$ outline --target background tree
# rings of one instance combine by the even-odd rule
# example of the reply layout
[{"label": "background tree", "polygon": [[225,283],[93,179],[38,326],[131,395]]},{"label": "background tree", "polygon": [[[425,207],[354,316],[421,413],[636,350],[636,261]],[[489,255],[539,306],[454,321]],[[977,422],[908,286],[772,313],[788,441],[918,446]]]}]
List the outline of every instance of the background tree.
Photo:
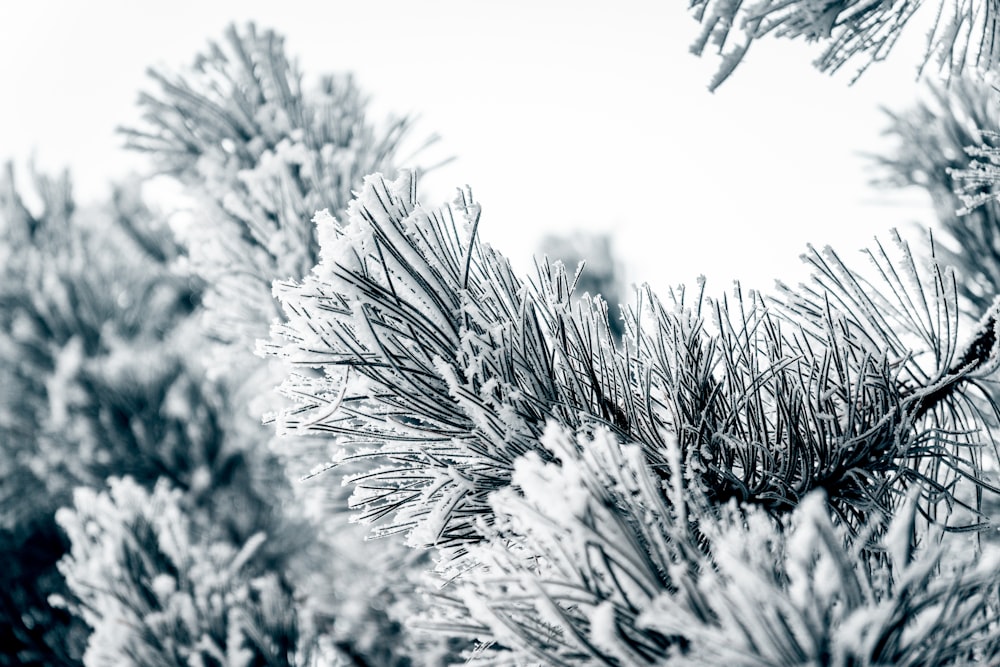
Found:
[{"label": "background tree", "polygon": [[74,494],[74,507],[60,509],[56,518],[69,537],[72,547],[58,565],[72,594],[72,601],[61,602],[93,628],[83,660],[86,665],[166,665],[217,664],[235,667],[242,665],[307,665],[321,649],[310,634],[307,615],[298,613],[295,589],[273,561],[265,532],[254,533],[241,543],[219,528],[218,517],[206,516],[181,489],[173,488],[167,478],[161,478],[150,493],[130,479],[110,479],[108,491],[98,493],[80,486]]},{"label": "background tree", "polygon": [[926,83],[922,98],[912,109],[897,111],[885,110],[890,122],[885,133],[893,138],[895,145],[889,154],[875,157],[885,174],[879,180],[889,187],[919,187],[931,197],[938,226],[948,240],[937,248],[943,260],[957,268],[961,277],[958,287],[970,313],[975,318],[989,308],[1000,289],[1000,208],[994,200],[965,211],[961,182],[954,173],[968,170],[974,159],[968,152],[969,148],[995,145],[994,131],[1000,127],[1000,99],[990,77],[964,77],[952,81],[948,86]]},{"label": "background tree", "polygon": [[287,59],[282,38],[268,29],[260,32],[251,23],[242,31],[230,25],[222,43],[213,43],[178,74],[151,68],[149,75],[159,89],[139,96],[144,125],[123,130],[129,147],[150,154],[158,171],[177,178],[191,200],[187,223],[175,219],[175,227],[193,274],[206,283],[205,308],[206,326],[224,352],[251,355],[257,340],[266,337],[270,320],[280,315],[270,295],[272,281],[303,274],[318,261],[316,235],[309,221],[318,210],[342,211],[364,174],[380,169],[391,169],[401,145],[411,131],[411,120],[404,117],[377,125],[367,118],[367,100],[349,75],[326,75],[314,87],[304,87],[302,72]]},{"label": "background tree", "polygon": [[68,177],[36,177],[41,212],[33,213],[24,205],[9,168],[3,186],[0,246],[5,256],[0,283],[0,439],[4,474],[0,479],[2,542],[5,563],[2,605],[5,660],[13,664],[79,664],[89,632],[79,620],[52,606],[49,596],[74,597],[56,571],[56,564],[70,546],[54,520],[57,508],[71,503],[74,488],[101,489],[110,475],[128,475],[146,489],[163,480],[184,494],[187,511],[203,514],[202,523],[215,526],[221,540],[240,544],[254,534],[284,535],[262,551],[278,573],[304,542],[282,513],[280,485],[262,451],[230,429],[224,389],[204,381],[204,370],[188,352],[198,337],[188,318],[201,297],[199,286],[169,268],[179,250],[153,213],[140,204],[135,184],[117,189],[111,203],[93,210],[76,210]]},{"label": "background tree", "polygon": [[[406,117],[377,122],[371,120],[364,95],[349,75],[323,75],[313,87],[303,83],[303,74],[286,55],[282,37],[251,24],[241,29],[231,26],[220,43],[211,43],[192,65],[177,72],[150,70],[156,89],[139,97],[145,123],[124,131],[129,147],[150,154],[158,171],[175,178],[190,201],[170,218],[183,252],[184,267],[207,288],[200,313],[205,331],[215,342],[208,365],[231,392],[230,410],[245,421],[243,428],[258,435],[267,432],[259,423],[264,412],[273,409],[274,389],[285,371],[253,354],[257,341],[268,336],[268,326],[282,315],[272,295],[272,281],[306,274],[320,258],[312,217],[322,209],[341,215],[364,174],[377,170],[392,170],[407,146],[417,153],[437,139],[411,142],[412,121]],[[324,439],[279,439],[269,443],[295,487],[300,504],[324,548],[314,553],[308,578],[312,609],[348,656],[364,663],[393,664],[408,661],[406,638],[391,612],[410,593],[406,573],[427,567],[401,544],[365,545],[362,532],[347,524],[346,494],[334,486],[301,481],[331,458],[335,447]]]}]

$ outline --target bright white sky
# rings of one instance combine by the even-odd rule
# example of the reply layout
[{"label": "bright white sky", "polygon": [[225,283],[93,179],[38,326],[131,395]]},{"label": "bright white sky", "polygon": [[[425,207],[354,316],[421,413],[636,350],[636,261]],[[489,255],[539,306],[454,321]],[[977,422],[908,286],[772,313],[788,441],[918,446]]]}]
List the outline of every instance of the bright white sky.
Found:
[{"label": "bright white sky", "polygon": [[4,3],[0,11],[0,159],[14,158],[22,167],[31,154],[44,169],[70,168],[83,201],[103,195],[108,180],[144,163],[121,149],[114,127],[136,119],[135,102],[147,65],[185,65],[230,22],[251,20],[282,33],[307,76],[332,71],[353,71],[379,111],[420,114],[419,132],[442,134],[439,152],[459,159],[424,179],[423,202],[432,205],[452,196],[454,187],[468,183],[484,207],[482,235],[524,268],[543,234],[582,229],[612,231],[632,281],[647,281],[659,289],[706,274],[712,292],[724,291],[735,277],[752,286],[768,288],[774,278],[798,280],[803,274],[798,257],[807,244],[833,244],[849,257],[876,234],[931,218],[922,194],[878,191],[867,185],[872,174],[860,152],[878,150],[885,122],[877,107],[906,108],[918,89],[914,78],[925,30],[912,25],[890,60],[874,67],[852,88],[848,71],[831,79],[811,68],[817,45],[767,40],[756,46],[734,76],[714,95],[706,87],[718,60],[696,58],[687,52],[699,26],[686,14],[686,0],[506,0],[502,2],[411,0],[296,2],[174,0],[157,4],[121,1]]}]

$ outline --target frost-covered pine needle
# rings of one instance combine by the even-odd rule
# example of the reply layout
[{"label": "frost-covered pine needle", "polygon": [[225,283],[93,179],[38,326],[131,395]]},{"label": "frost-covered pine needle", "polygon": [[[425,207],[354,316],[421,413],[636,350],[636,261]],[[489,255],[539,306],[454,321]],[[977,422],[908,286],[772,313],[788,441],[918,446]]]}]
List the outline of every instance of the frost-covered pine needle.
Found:
[{"label": "frost-covered pine needle", "polygon": [[925,3],[920,0],[897,2],[889,0],[757,0],[748,3],[735,0],[691,0],[689,6],[696,20],[702,24],[702,31],[691,50],[700,56],[708,46],[716,48],[723,59],[709,87],[713,90],[729,77],[743,59],[755,40],[766,36],[822,42],[826,48],[814,63],[820,71],[832,73],[851,61],[861,61],[855,80],[872,64],[886,58],[905,27],[920,8],[936,11],[936,17],[929,33],[921,70],[932,60],[949,75],[958,75],[966,70],[989,71],[995,64],[1000,53],[997,3],[993,0],[962,0]]},{"label": "frost-covered pine needle", "polygon": [[282,390],[299,404],[276,418],[284,431],[339,437],[349,461],[372,457],[380,462],[351,478],[361,519],[382,522],[384,532],[406,531],[414,545],[461,548],[482,539],[481,523],[493,515],[488,495],[509,485],[517,459],[531,452],[547,461],[553,454],[538,443],[549,419],[574,429],[604,427],[641,446],[647,465],[667,479],[665,438],[677,439],[685,475],[718,504],[734,498],[778,514],[792,510],[811,490],[823,489],[846,524],[858,528],[872,515],[890,514],[911,485],[926,487],[924,513],[956,530],[972,527],[983,520],[958,489],[964,483],[989,489],[981,473],[985,417],[975,400],[977,378],[996,370],[995,317],[989,314],[971,342],[960,337],[954,275],[936,264],[924,271],[901,241],[893,253],[879,246],[871,254],[879,284],[866,283],[831,251],[810,255],[815,281],[776,300],[740,291],[717,301],[676,292],[669,307],[648,290],[621,347],[609,336],[605,304],[573,307],[570,279],[560,266],[540,265],[535,282],[520,281],[504,258],[478,238],[479,206],[464,190],[451,206],[426,210],[417,201],[415,179],[407,174],[394,181],[369,176],[343,223],[320,214],[321,263],[303,281],[275,283],[288,320],[263,349],[301,367],[323,369],[323,376],[290,376]]}]

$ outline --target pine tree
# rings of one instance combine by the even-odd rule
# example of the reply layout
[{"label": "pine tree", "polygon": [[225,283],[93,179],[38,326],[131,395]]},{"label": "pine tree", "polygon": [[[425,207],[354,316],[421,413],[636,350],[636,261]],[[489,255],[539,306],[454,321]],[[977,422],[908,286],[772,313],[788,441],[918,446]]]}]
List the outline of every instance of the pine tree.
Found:
[{"label": "pine tree", "polygon": [[[186,188],[190,224],[168,227],[127,187],[104,210],[77,211],[67,179],[37,178],[41,213],[26,207],[10,173],[0,189],[0,548],[7,564],[0,588],[1,664],[328,665],[439,664],[463,657],[475,664],[732,664],[953,665],[1000,662],[999,547],[978,535],[995,530],[987,506],[1000,495],[988,472],[1000,462],[993,432],[1000,413],[988,387],[1000,366],[1000,300],[995,299],[992,212],[1000,166],[987,109],[895,115],[895,133],[920,142],[885,162],[902,182],[927,186],[957,240],[977,238],[976,289],[964,283],[931,237],[924,262],[897,234],[867,251],[872,270],[860,273],[829,248],[806,253],[813,276],[806,285],[711,296],[704,282],[657,297],[648,286],[637,290],[616,334],[606,301],[585,286],[588,274],[542,258],[528,279],[479,236],[488,219],[468,187],[441,208],[420,204],[415,172],[392,173],[410,121],[374,126],[350,77],[327,77],[309,91],[274,32],[235,28],[180,74],[151,71],[159,90],[141,98],[146,124],[126,131],[128,141]],[[716,84],[731,72],[752,40],[767,34],[830,40],[820,68],[835,69],[854,56],[881,59],[916,6],[695,2],[696,15],[723,50],[736,20],[747,41],[728,54]],[[957,74],[970,59],[993,63],[993,10],[959,3],[942,16],[929,47]],[[974,227],[947,214],[956,202],[941,162],[964,185]],[[379,541],[364,549],[358,533],[344,530],[344,503]],[[279,438],[258,422],[263,403],[270,403]],[[983,99],[982,91],[958,87],[958,106]],[[349,501],[331,488],[337,476],[354,488]],[[310,486],[288,483],[309,472]],[[280,375],[283,399],[270,394]]]}]

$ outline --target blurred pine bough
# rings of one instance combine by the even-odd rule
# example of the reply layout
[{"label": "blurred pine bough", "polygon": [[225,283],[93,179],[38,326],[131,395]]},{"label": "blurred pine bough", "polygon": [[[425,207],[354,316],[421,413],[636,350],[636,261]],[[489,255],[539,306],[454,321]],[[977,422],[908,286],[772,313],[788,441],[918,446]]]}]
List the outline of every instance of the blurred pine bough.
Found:
[{"label": "blurred pine bough", "polygon": [[[67,180],[37,179],[43,212],[34,216],[23,203],[10,173],[3,189],[3,309],[0,423],[2,429],[4,553],[11,558],[2,606],[5,664],[72,664],[154,660],[167,665],[219,659],[284,664],[346,660],[367,664],[409,664],[399,624],[387,616],[387,583],[367,582],[376,561],[326,544],[328,516],[310,518],[301,498],[292,495],[282,462],[310,465],[272,452],[251,400],[267,393],[267,380],[247,390],[247,378],[268,373],[252,354],[253,339],[267,331],[271,280],[277,275],[293,275],[315,261],[310,212],[348,196],[355,172],[387,165],[410,121],[394,121],[380,134],[365,124],[363,100],[350,78],[325,79],[315,93],[304,93],[277,36],[230,29],[225,48],[215,44],[197,65],[204,76],[187,88],[186,76],[154,73],[163,97],[143,96],[150,127],[129,133],[133,147],[155,148],[162,168],[181,180],[208,219],[198,219],[199,237],[181,234],[141,204],[136,185],[117,191],[109,210],[76,212]],[[139,530],[152,516],[112,512],[95,534],[89,504],[144,497],[142,489],[117,493],[136,484],[153,493],[150,506],[178,513],[191,531],[180,543],[160,530]],[[207,571],[196,554],[218,555],[248,549],[245,566],[226,569],[232,581],[202,582]],[[275,582],[279,596],[258,599],[264,624],[230,618],[264,580]],[[181,597],[156,598],[151,579],[171,576]],[[72,504],[74,488],[85,502],[55,522],[56,508]],[[198,606],[217,595],[241,597],[212,610]],[[169,617],[191,601],[201,610],[195,618]],[[109,477],[123,477],[108,494],[100,492]],[[219,85],[228,75],[232,89],[219,94]],[[320,510],[337,502],[337,493],[321,503]],[[236,158],[218,147],[239,149]],[[121,634],[124,621],[134,635]]]},{"label": "blurred pine bough", "polygon": [[[415,174],[361,177],[393,166],[408,120],[375,130],[350,79],[326,79],[314,97],[285,57],[279,37],[251,28],[230,31],[184,74],[153,73],[160,90],[142,97],[147,125],[127,131],[132,147],[151,152],[162,170],[185,184],[195,218],[170,230],[126,188],[93,224],[73,206],[67,180],[39,179],[43,213],[31,214],[8,176],[3,192],[0,299],[0,456],[4,456],[2,534],[12,576],[3,591],[5,664],[436,664],[468,658],[477,664],[962,664],[1000,659],[996,550],[967,536],[991,527],[982,498],[998,492],[987,472],[998,456],[990,438],[997,413],[984,383],[997,371],[997,303],[986,299],[975,312],[980,325],[968,331],[960,312],[960,282],[932,244],[927,267],[900,241],[870,251],[878,279],[869,283],[829,249],[809,252],[813,282],[772,296],[740,291],[712,300],[701,285],[659,299],[646,287],[616,337],[603,298],[578,298],[581,277],[545,260],[527,280],[479,237],[482,209],[467,188],[440,209],[420,205]],[[292,493],[287,481],[314,466],[339,468],[356,489],[350,503],[385,539],[353,559],[339,494]],[[269,402],[280,430],[307,440],[270,439],[253,412]],[[401,617],[440,640],[421,640],[398,625]],[[429,568],[425,584],[387,579]],[[358,571],[377,549],[388,555],[374,570]],[[261,348],[278,366],[248,355],[257,337]],[[280,374],[287,401],[268,394]],[[403,535],[417,557],[408,559],[396,535]]]},{"label": "blurred pine bough", "polygon": [[228,349],[251,353],[273,318],[280,315],[271,297],[271,281],[306,274],[318,259],[316,236],[309,221],[317,210],[344,211],[363,175],[382,169],[391,170],[407,145],[416,153],[437,141],[434,135],[417,144],[410,140],[413,121],[405,116],[377,124],[368,117],[367,101],[350,75],[324,75],[314,87],[304,86],[302,72],[286,57],[282,38],[270,30],[259,31],[251,24],[242,32],[231,25],[222,43],[214,43],[181,73],[148,70],[158,90],[139,96],[144,122],[139,128],[122,128],[128,147],[149,154],[158,170],[177,179],[192,198],[193,220],[175,226],[192,273],[205,281],[206,329]]},{"label": "blurred pine bough", "polygon": [[[123,129],[129,147],[150,154],[157,170],[179,181],[190,200],[184,212],[171,218],[187,270],[207,286],[199,321],[211,341],[205,364],[233,394],[232,410],[243,418],[242,428],[260,434],[260,415],[271,407],[282,370],[253,354],[256,341],[266,336],[270,323],[281,315],[272,296],[272,281],[305,274],[318,260],[318,246],[311,218],[318,209],[344,210],[364,174],[422,154],[437,138],[412,141],[413,121],[406,117],[372,121],[364,95],[349,75],[323,76],[315,86],[305,85],[300,69],[285,55],[283,40],[271,30],[258,31],[252,24],[241,30],[230,26],[221,42],[212,44],[191,66],[177,73],[150,70],[155,90],[140,97],[143,126]],[[294,484],[299,513],[308,518],[317,543],[297,585],[309,593],[306,609],[346,659],[375,664],[408,664],[411,647],[398,619],[409,612],[389,613],[396,607],[405,607],[412,587],[407,574],[427,567],[423,559],[400,544],[365,544],[363,531],[347,525],[346,497],[341,489],[324,484],[302,485],[300,479],[331,456],[331,444],[321,439],[272,439],[268,444]],[[423,643],[421,650],[448,653],[448,649]]]},{"label": "blurred pine bough", "polygon": [[[52,606],[50,596],[74,597],[56,571],[56,563],[70,546],[55,524],[55,510],[71,503],[74,488],[102,488],[109,475],[127,475],[145,487],[161,481],[185,492],[190,511],[205,514],[204,522],[235,541],[273,528],[277,490],[250,481],[268,475],[266,462],[250,446],[227,435],[225,390],[204,381],[199,361],[186,352],[198,338],[187,322],[200,297],[199,286],[168,268],[179,249],[137,198],[135,183],[118,189],[111,204],[95,210],[77,211],[67,178],[35,178],[42,210],[34,215],[23,203],[9,168],[2,189],[4,255],[0,285],[0,382],[3,400],[0,411],[2,534],[5,567],[2,599],[4,664],[78,664],[87,633],[79,620]],[[276,551],[270,554],[276,567],[290,556]]]},{"label": "blurred pine bough", "polygon": [[989,188],[981,184],[968,193],[961,175],[969,173],[976,160],[969,149],[988,149],[998,144],[993,133],[1000,125],[1000,100],[992,76],[956,78],[949,86],[928,84],[924,89],[920,101],[911,108],[894,112],[886,110],[888,121],[885,134],[895,139],[892,154],[873,158],[882,173],[878,182],[887,187],[914,187],[927,193],[933,204],[938,226],[948,240],[938,248],[942,259],[957,268],[961,276],[958,287],[966,308],[973,317],[987,309],[1000,289],[1000,208],[995,200],[983,201],[967,210],[964,195],[988,193]]}]

